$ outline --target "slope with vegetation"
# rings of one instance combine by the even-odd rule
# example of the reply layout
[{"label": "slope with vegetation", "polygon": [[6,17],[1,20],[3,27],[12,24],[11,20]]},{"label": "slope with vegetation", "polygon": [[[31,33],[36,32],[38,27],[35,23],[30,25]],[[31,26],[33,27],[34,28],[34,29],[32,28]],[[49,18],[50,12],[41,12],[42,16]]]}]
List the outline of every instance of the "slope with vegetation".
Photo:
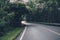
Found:
[{"label": "slope with vegetation", "polygon": [[12,40],[15,36],[16,38],[16,35],[20,32],[21,32],[24,27],[21,23],[22,19],[22,15],[24,15],[28,13],[28,11],[25,5],[26,4],[20,3],[11,3],[7,0],[0,0],[0,40]]}]

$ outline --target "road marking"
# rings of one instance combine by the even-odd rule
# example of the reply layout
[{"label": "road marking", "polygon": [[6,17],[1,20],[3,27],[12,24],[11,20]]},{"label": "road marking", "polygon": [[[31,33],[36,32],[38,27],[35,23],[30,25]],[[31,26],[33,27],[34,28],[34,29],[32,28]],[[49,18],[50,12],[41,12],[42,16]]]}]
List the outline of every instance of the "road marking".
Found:
[{"label": "road marking", "polygon": [[43,29],[47,30],[56,34],[60,36],[60,33],[54,31],[50,29],[43,27]]},{"label": "road marking", "polygon": [[20,40],[22,40],[27,28],[26,26],[21,36]]}]

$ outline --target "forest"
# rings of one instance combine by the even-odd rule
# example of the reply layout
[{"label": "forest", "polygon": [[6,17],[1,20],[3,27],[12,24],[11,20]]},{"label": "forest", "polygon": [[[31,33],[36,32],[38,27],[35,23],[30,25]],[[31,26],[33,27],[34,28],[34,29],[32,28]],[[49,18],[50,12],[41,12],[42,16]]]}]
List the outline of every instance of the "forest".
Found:
[{"label": "forest", "polygon": [[[28,2],[24,3],[20,1],[22,0],[18,0],[12,3],[11,4],[10,0],[0,0],[0,37],[4,36],[4,35],[10,31],[15,29],[18,28],[25,27],[21,24],[21,20],[22,22],[23,20],[29,22],[40,22],[53,23],[60,23],[60,0],[28,0]],[[24,18],[25,16],[25,20]]]}]

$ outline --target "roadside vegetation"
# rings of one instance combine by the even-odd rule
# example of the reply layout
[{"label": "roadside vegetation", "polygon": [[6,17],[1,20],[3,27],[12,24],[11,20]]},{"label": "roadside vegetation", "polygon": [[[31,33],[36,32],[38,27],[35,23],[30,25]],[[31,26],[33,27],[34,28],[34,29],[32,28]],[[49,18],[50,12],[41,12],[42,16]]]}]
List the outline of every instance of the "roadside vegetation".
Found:
[{"label": "roadside vegetation", "polygon": [[26,7],[25,8],[25,4],[21,3],[11,3],[7,0],[0,0],[0,40],[13,40],[18,34],[19,33],[23,30],[24,26],[25,25],[21,24],[22,19],[22,15],[25,15],[28,11]]},{"label": "roadside vegetation", "polygon": [[[23,4],[21,1],[17,0],[16,2],[12,3],[11,4],[9,0],[0,0],[0,40],[11,40],[19,33],[19,29],[21,32],[24,27],[21,23],[22,19],[23,20],[30,22],[42,22],[55,23],[60,23],[60,0],[31,0],[25,1]],[[25,4],[25,2],[26,2],[26,3]],[[21,27],[22,27],[22,28],[21,29]],[[15,36],[14,37],[14,35],[15,35]]]},{"label": "roadside vegetation", "polygon": [[4,36],[0,37],[0,40],[11,40],[15,39],[18,34],[22,32],[21,31],[24,29],[22,28],[15,28],[15,29],[10,31],[6,34]]},{"label": "roadside vegetation", "polygon": [[54,23],[60,23],[60,0],[29,0],[28,4],[27,2],[27,6],[28,6],[30,10],[30,14],[27,15],[27,21],[36,22],[41,22]]}]

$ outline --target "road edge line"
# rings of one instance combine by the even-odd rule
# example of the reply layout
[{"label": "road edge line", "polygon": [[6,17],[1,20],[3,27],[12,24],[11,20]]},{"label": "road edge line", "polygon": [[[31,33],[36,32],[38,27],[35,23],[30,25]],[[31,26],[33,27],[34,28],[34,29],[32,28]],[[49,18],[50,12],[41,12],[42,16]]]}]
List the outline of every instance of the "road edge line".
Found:
[{"label": "road edge line", "polygon": [[20,40],[22,40],[27,28],[26,26],[20,38]]},{"label": "road edge line", "polygon": [[54,31],[50,29],[44,27],[44,29],[49,31],[60,36],[60,33]]}]

